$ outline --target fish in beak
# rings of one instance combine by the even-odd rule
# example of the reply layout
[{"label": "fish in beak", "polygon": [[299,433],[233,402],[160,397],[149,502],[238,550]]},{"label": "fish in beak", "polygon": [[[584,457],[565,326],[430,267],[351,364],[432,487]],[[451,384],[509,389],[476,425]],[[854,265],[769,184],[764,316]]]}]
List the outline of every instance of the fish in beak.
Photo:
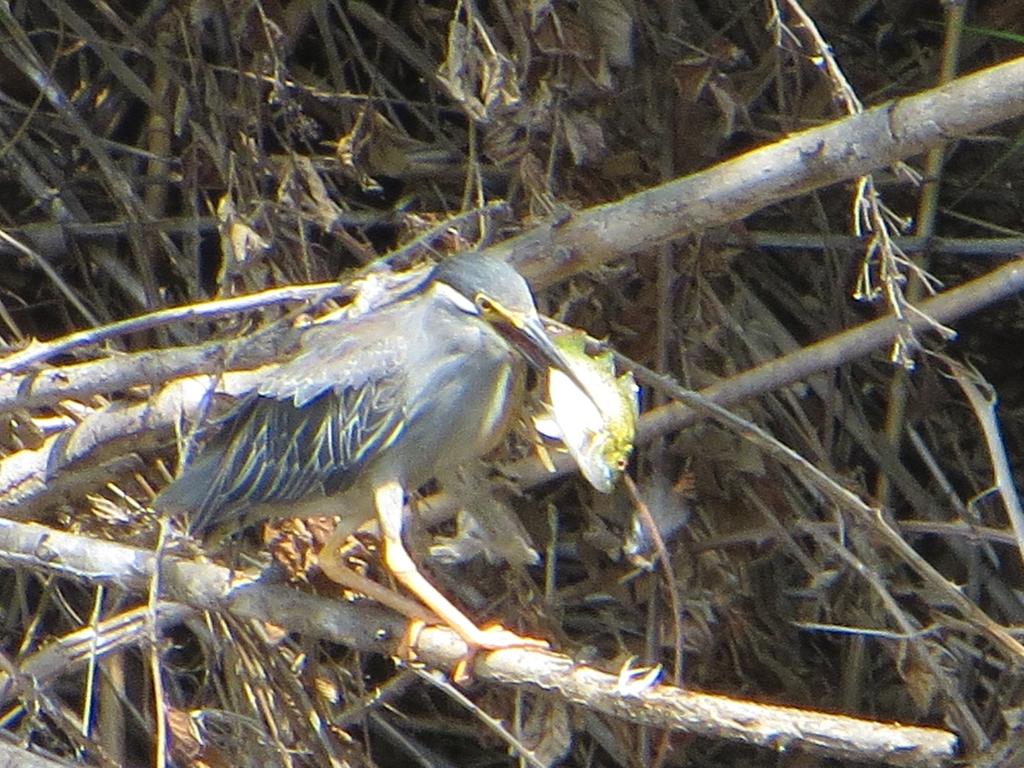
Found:
[{"label": "fish in beak", "polygon": [[[595,356],[588,354],[586,333],[573,331],[557,336],[554,343],[574,374],[572,379],[559,368],[549,368],[547,378],[547,413],[534,419],[535,427],[542,436],[560,440],[573,458],[581,472],[595,489],[603,493],[610,493],[627,465],[633,448],[639,411],[639,389],[630,372],[616,376],[613,357],[608,352]],[[586,397],[577,381],[584,382]]]}]

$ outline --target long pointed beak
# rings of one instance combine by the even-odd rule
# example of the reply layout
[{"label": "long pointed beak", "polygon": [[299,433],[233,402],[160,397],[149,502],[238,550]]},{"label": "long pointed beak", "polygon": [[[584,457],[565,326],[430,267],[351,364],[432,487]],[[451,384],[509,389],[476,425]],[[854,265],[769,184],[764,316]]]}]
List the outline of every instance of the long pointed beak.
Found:
[{"label": "long pointed beak", "polygon": [[582,380],[564,354],[554,343],[544,327],[543,323],[538,314],[525,315],[500,309],[497,309],[508,324],[512,341],[535,367],[542,371],[549,367],[562,371],[591,401],[599,412],[603,413],[599,401],[588,385]]}]

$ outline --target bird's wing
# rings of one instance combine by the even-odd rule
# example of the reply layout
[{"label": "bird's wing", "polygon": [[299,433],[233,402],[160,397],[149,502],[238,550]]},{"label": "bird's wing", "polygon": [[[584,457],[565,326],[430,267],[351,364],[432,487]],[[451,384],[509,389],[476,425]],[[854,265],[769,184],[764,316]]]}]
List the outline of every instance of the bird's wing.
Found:
[{"label": "bird's wing", "polygon": [[406,378],[405,348],[392,330],[368,344],[358,345],[352,340],[364,334],[322,334],[294,359],[269,372],[257,392],[240,402],[224,419],[198,457],[156,501],[159,508],[190,511],[193,516],[192,529],[202,531],[245,520],[246,510],[259,505],[286,505],[313,494],[331,494],[347,489],[363,466],[396,438],[405,418],[401,402]]},{"label": "bird's wing", "polygon": [[368,382],[389,377],[402,368],[409,355],[408,337],[401,333],[402,326],[414,323],[417,318],[400,316],[393,312],[384,312],[351,322],[313,326],[303,334],[302,349],[298,355],[270,372],[258,389],[258,394],[280,400],[291,399],[300,408],[329,389],[349,388],[358,389]]}]

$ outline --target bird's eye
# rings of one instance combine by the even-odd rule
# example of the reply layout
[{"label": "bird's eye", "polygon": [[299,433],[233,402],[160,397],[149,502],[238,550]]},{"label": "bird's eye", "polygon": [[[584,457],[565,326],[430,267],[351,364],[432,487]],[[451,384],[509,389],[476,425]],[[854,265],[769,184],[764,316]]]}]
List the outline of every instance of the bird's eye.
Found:
[{"label": "bird's eye", "polygon": [[480,311],[485,313],[493,311],[494,307],[493,303],[485,294],[477,294],[475,298],[475,303]]}]

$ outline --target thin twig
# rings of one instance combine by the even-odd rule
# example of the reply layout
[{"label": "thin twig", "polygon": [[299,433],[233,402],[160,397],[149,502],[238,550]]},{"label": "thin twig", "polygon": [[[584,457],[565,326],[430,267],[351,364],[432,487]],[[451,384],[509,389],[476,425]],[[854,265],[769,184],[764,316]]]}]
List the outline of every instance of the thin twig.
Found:
[{"label": "thin twig", "polygon": [[952,376],[966,396],[982,429],[993,469],[995,486],[1003,503],[1015,537],[1018,554],[1024,562],[1024,513],[1010,466],[996,413],[997,401],[993,389],[984,380],[978,371],[970,370],[950,359],[945,359]]},{"label": "thin twig", "polygon": [[24,350],[12,354],[0,360],[0,375],[14,373],[83,347],[94,345],[113,338],[187,320],[208,319],[234,315],[249,310],[267,308],[274,305],[297,302],[317,303],[331,297],[344,294],[345,287],[334,282],[328,283],[282,287],[228,299],[220,299],[164,309],[65,336],[53,342],[35,344]]}]

